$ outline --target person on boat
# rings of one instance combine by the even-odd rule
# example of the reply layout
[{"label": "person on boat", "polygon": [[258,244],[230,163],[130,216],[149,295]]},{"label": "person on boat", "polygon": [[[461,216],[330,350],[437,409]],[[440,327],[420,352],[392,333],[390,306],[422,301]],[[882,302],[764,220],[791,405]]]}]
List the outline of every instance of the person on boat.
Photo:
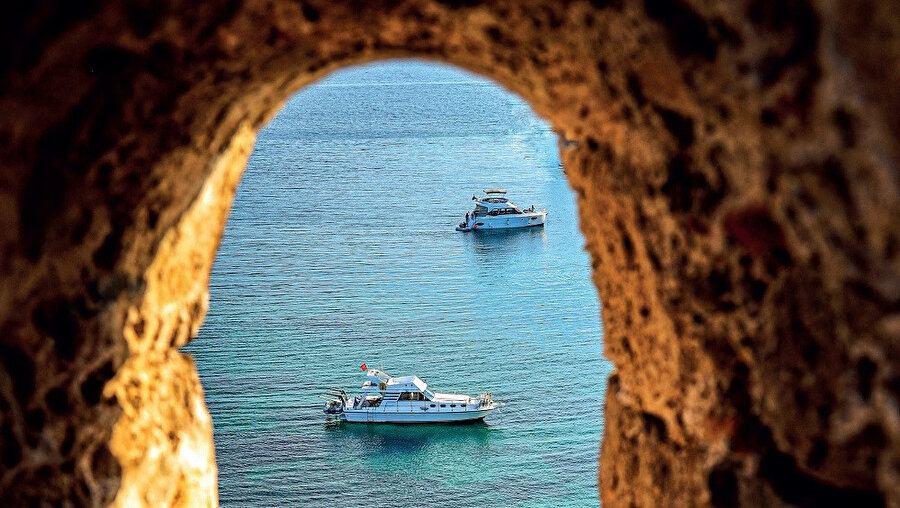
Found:
[{"label": "person on boat", "polygon": [[465,218],[466,216],[465,221],[467,225],[469,223],[469,219],[470,217],[469,212],[467,212]]}]

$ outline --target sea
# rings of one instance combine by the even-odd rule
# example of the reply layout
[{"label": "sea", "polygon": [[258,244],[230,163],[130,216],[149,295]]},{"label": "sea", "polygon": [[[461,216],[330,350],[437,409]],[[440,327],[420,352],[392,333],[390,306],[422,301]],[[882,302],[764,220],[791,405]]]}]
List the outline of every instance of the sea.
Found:
[{"label": "sea", "polygon": [[[447,65],[411,60],[392,60],[343,69],[296,93],[262,130],[241,182],[211,274],[209,312],[197,337],[183,349],[195,358],[213,423],[222,507],[319,506],[535,506],[597,506],[597,459],[604,424],[603,401],[610,364],[602,355],[603,326],[574,198],[558,156],[557,137],[547,122],[535,116],[527,102],[488,79]],[[438,392],[492,393],[506,405],[480,423],[459,425],[343,424],[323,415],[321,395],[330,387],[355,393],[365,380],[362,364],[396,375],[416,374]],[[547,226],[516,231],[461,233],[453,229],[473,207],[472,197],[491,187],[505,188],[515,205],[547,209]]]}]

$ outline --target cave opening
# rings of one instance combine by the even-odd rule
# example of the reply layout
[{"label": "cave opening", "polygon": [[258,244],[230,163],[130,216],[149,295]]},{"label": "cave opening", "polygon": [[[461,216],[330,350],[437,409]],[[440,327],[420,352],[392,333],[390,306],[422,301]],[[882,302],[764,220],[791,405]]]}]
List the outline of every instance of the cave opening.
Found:
[{"label": "cave opening", "polygon": [[[518,503],[526,490],[535,504],[563,499],[582,504],[597,503],[597,468],[606,380],[613,366],[603,359],[599,302],[577,217],[576,201],[559,158],[557,133],[522,100],[488,79],[445,64],[416,60],[387,60],[337,71],[296,93],[260,132],[239,186],[210,278],[210,307],[198,337],[182,349],[195,358],[213,423],[222,505],[268,503],[275,499],[303,502],[348,502],[342,487],[348,479],[375,473],[381,480],[366,490],[366,501],[402,504],[439,503],[464,496],[473,504]],[[420,375],[436,390],[460,393],[492,391],[506,403],[499,413],[473,425],[405,426],[327,422],[318,396],[329,386],[355,392],[364,378],[356,366],[365,362],[397,375]],[[513,231],[455,232],[454,227],[472,206],[470,196],[495,186],[507,187],[509,200],[523,208],[533,204],[548,211],[547,226]]]}]

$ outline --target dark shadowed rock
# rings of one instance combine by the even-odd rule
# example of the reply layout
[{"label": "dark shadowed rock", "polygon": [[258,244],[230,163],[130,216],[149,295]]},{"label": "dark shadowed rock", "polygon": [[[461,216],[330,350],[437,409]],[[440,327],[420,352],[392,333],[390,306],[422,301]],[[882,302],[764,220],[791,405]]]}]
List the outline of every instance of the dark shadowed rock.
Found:
[{"label": "dark shadowed rock", "polygon": [[527,99],[561,134],[561,155],[574,190],[603,305],[606,353],[616,365],[607,396],[606,425],[599,475],[604,506],[879,506],[900,504],[900,203],[897,162],[900,109],[900,22],[894,0],[856,2],[647,0],[539,2],[498,1],[222,2],[62,2],[3,8],[0,65],[0,409],[0,505],[214,505],[217,498],[211,424],[193,362],[176,350],[197,332],[206,310],[208,275],[235,189],[260,126],[298,89],[345,65],[400,55],[445,61],[488,76]]}]

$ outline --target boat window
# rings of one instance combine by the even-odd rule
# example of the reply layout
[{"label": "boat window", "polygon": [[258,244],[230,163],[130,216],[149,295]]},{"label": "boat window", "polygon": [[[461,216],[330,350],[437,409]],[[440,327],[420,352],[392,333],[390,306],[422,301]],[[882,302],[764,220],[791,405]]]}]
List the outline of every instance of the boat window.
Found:
[{"label": "boat window", "polygon": [[384,397],[368,397],[362,403],[361,407],[378,407],[381,403]]},{"label": "boat window", "polygon": [[436,405],[434,404],[430,404],[430,407],[436,407]]},{"label": "boat window", "polygon": [[440,404],[440,407],[444,408],[445,406],[446,408],[446,404]]},{"label": "boat window", "polygon": [[452,408],[456,407],[456,404],[450,404],[451,409]]}]

